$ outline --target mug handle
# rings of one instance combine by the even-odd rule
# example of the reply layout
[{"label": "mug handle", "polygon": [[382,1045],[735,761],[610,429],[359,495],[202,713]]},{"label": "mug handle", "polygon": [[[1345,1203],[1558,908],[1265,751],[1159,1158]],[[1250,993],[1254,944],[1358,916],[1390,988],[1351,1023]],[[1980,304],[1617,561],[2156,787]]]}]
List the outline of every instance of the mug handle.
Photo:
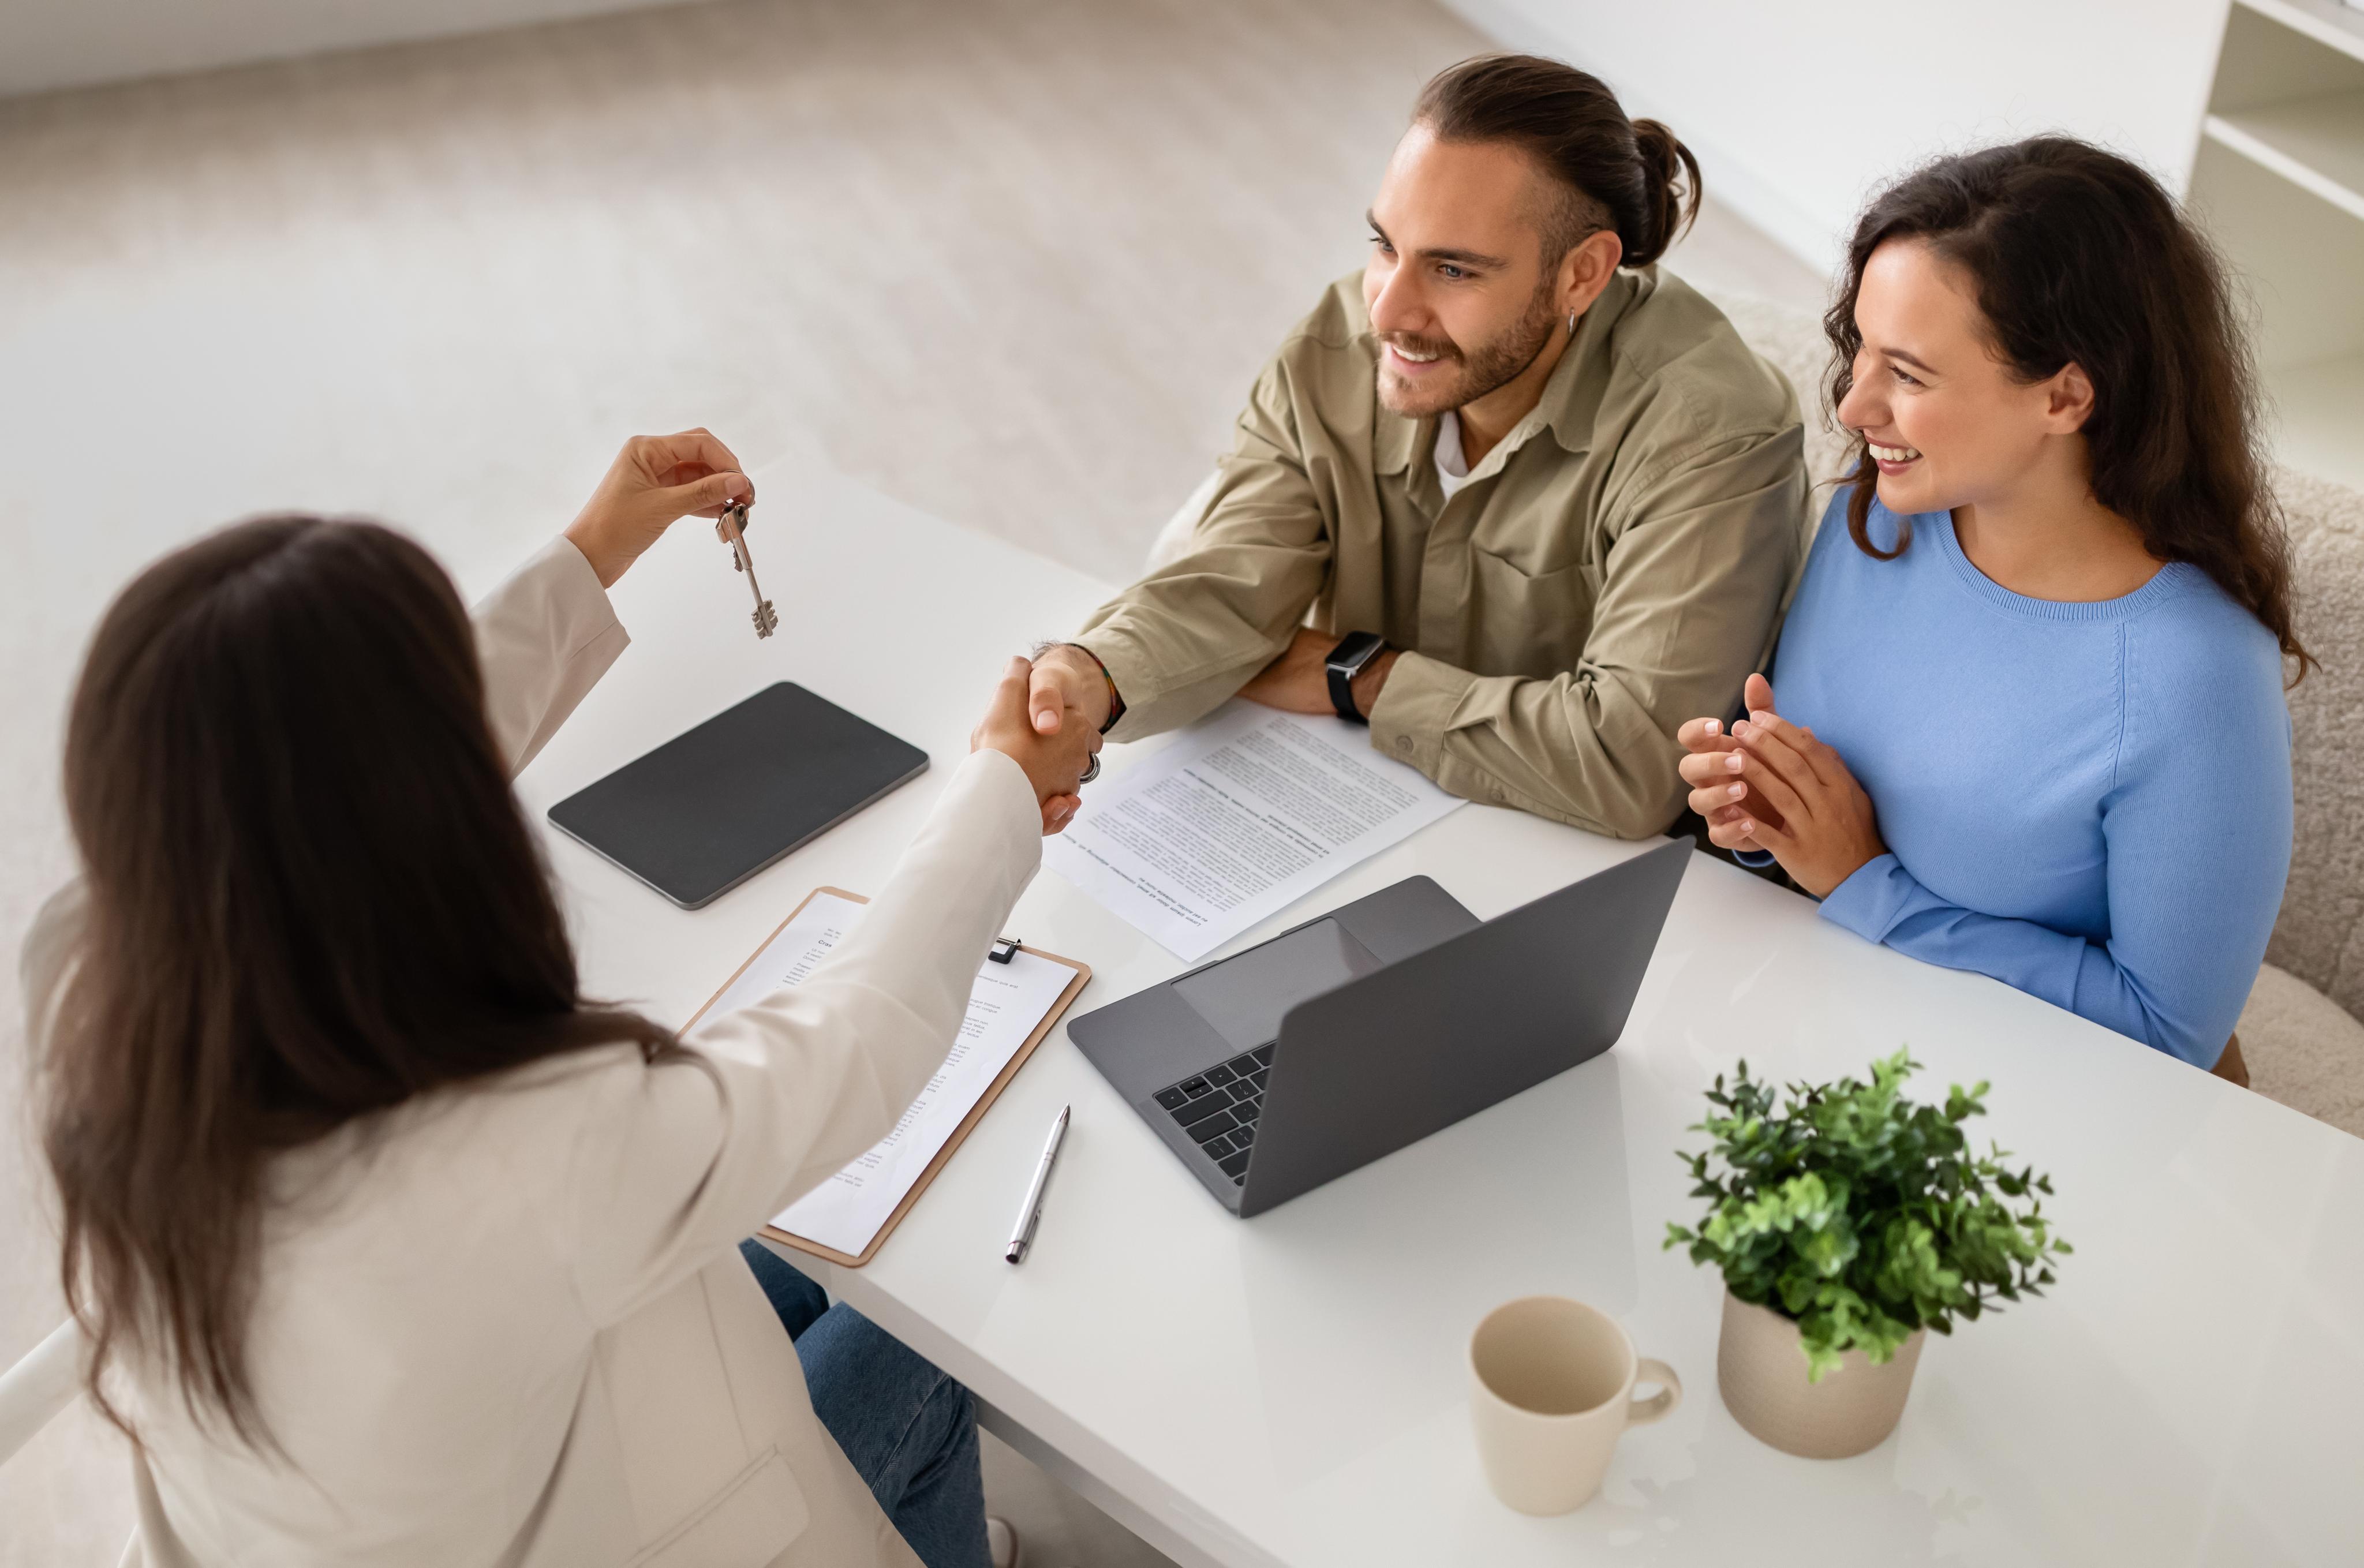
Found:
[{"label": "mug handle", "polygon": [[1647,1399],[1630,1400],[1627,1411],[1627,1426],[1638,1426],[1656,1421],[1672,1412],[1680,1402],[1683,1391],[1678,1377],[1667,1363],[1655,1358],[1638,1357],[1634,1383],[1656,1382],[1661,1385],[1658,1393]]}]

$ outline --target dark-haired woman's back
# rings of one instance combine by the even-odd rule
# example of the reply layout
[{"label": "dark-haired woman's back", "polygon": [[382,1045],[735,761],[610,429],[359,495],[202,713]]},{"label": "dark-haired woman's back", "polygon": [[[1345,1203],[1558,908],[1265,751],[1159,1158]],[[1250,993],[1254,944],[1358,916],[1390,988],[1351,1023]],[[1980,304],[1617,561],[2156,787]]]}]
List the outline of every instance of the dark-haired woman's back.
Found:
[{"label": "dark-haired woman's back", "polygon": [[[262,1171],[247,1310],[235,1325],[256,1441],[242,1440],[221,1407],[193,1398],[156,1335],[117,1339],[104,1391],[139,1439],[136,1564],[202,1565],[503,1563],[507,1568],[734,1562],[900,1564],[983,1558],[981,1505],[968,1557],[901,1535],[808,1398],[797,1352],[739,1252],[740,1239],[883,1136],[939,1062],[959,1026],[976,961],[1040,861],[1037,800],[1006,756],[982,749],[961,767],[863,922],[808,984],[709,1022],[655,1060],[636,1040],[575,1049],[418,1095],[273,1157]],[[474,617],[493,741],[515,768],[551,735],[624,646],[622,629],[574,545],[560,539],[493,594]],[[25,954],[28,994],[38,1006],[59,988],[61,962],[92,937],[90,900],[80,884],[46,908]]]},{"label": "dark-haired woman's back", "polygon": [[253,518],[153,562],[116,599],[93,640],[68,724],[65,791],[84,876],[44,910],[24,951],[29,1034],[62,1222],[61,1279],[87,1338],[86,1382],[134,1440],[139,1528],[127,1563],[169,1568],[323,1563],[575,1568],[742,1563],[986,1568],[990,1551],[968,1392],[743,1238],[889,1132],[955,1040],[984,951],[1039,864],[1041,835],[1068,821],[1095,732],[1038,733],[1025,707],[1028,661],[1014,658],[927,819],[859,922],[806,980],[684,1034],[582,996],[562,911],[510,784],[629,640],[605,590],[678,517],[753,500],[753,484],[721,442],[701,429],[630,441],[573,526],[470,615],[436,562],[390,528],[307,517]]}]

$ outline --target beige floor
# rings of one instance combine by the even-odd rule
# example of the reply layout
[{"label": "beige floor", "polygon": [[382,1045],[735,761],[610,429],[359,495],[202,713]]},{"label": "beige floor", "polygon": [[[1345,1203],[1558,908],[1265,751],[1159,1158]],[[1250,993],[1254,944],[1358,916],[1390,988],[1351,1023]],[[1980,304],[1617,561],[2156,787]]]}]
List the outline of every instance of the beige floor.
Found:
[{"label": "beige floor", "polygon": [[[54,778],[61,713],[82,641],[110,593],[143,561],[204,528],[263,506],[374,512],[417,530],[474,589],[559,525],[627,432],[707,423],[753,463],[782,456],[829,462],[932,511],[1119,577],[1222,444],[1235,404],[1277,334],[1363,252],[1360,214],[1418,83],[1485,41],[1426,0],[786,0],[713,6],[0,105],[0,941],[13,951],[40,896],[72,867]],[[123,1462],[114,1438],[77,1411],[0,1472],[0,1564],[111,1563],[128,1518]],[[59,1314],[23,1100],[19,1006],[12,964],[0,970],[0,1365],[27,1350]],[[1040,1568],[1151,1557],[1006,1451],[988,1459],[998,1500],[1026,1525]],[[1813,302],[1819,280],[1714,208],[1673,264],[1707,281]]]}]

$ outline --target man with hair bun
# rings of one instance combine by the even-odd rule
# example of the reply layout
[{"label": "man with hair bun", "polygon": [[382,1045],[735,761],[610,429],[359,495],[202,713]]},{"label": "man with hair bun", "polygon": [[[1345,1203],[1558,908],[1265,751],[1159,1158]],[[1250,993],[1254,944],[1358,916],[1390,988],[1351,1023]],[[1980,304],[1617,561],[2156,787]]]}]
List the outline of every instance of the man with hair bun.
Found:
[{"label": "man with hair bun", "polygon": [[1375,746],[1458,793],[1628,839],[1666,830],[1683,806],[1677,727],[1726,701],[1764,656],[1799,557],[1807,484],[1797,397],[1711,303],[1656,264],[1698,209],[1698,163],[1664,125],[1629,118],[1605,83],[1562,62],[1500,54],[1455,64],[1424,87],[1369,212],[1372,254],[1363,272],[1333,284],[1259,376],[1188,549],[1101,606],[1076,637],[1037,659],[1030,701],[1038,731],[1055,733],[1068,706],[1120,741],[1193,722],[1235,694],[1283,709],[1366,720]]}]

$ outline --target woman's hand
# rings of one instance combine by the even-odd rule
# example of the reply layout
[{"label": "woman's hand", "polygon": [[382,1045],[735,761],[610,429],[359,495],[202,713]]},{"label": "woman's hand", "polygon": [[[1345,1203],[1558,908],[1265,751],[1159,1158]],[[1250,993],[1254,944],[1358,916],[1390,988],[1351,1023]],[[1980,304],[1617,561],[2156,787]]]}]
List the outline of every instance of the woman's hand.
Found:
[{"label": "woman's hand", "polygon": [[666,436],[632,438],[625,445],[594,495],[565,532],[593,567],[603,587],[612,586],[630,564],[678,518],[690,514],[717,518],[728,504],[753,500],[753,487],[730,450],[704,428]]},{"label": "woman's hand", "polygon": [[[1735,746],[1722,754],[1724,806],[1734,814],[1711,834],[1719,844],[1733,832],[1749,847],[1769,851],[1795,883],[1818,897],[1825,896],[1869,861],[1888,852],[1879,834],[1872,802],[1835,752],[1805,728],[1788,723],[1774,709],[1772,689],[1761,675],[1751,675],[1746,691],[1750,716],[1731,728]],[[1701,756],[1697,752],[1684,761],[1687,778]],[[1693,802],[1714,788],[1694,789]]]},{"label": "woman's hand", "polygon": [[1045,837],[1062,830],[1080,807],[1079,783],[1083,769],[1103,742],[1095,727],[1071,707],[1054,733],[1040,733],[1028,708],[1032,663],[1023,657],[1013,657],[994,694],[990,706],[972,733],[972,751],[989,749],[999,751],[1018,762],[1037,793]]},{"label": "woman's hand", "polygon": [[1691,788],[1686,804],[1708,823],[1710,842],[1732,851],[1760,851],[1763,848],[1751,837],[1748,820],[1767,821],[1779,828],[1782,820],[1761,794],[1739,779],[1734,770],[1741,749],[1719,718],[1702,717],[1685,722],[1678,729],[1677,740],[1688,753],[1678,764],[1678,773]]}]

